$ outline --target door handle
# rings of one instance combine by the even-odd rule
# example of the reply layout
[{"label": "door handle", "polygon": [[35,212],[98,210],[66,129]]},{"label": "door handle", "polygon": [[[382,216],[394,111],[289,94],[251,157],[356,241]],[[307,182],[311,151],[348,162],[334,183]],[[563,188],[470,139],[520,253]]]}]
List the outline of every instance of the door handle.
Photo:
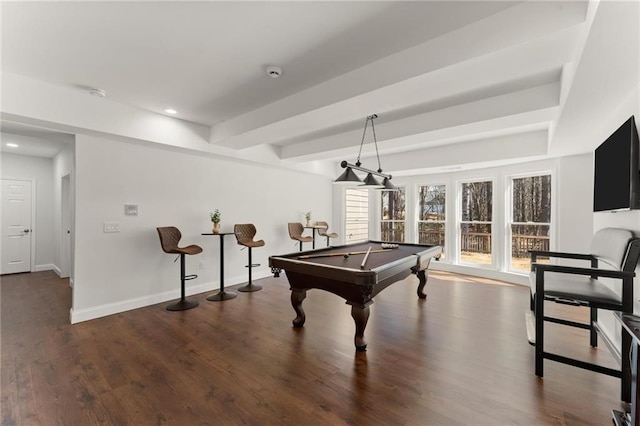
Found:
[{"label": "door handle", "polygon": [[30,229],[24,229],[23,232],[25,233],[29,233],[30,231]]}]

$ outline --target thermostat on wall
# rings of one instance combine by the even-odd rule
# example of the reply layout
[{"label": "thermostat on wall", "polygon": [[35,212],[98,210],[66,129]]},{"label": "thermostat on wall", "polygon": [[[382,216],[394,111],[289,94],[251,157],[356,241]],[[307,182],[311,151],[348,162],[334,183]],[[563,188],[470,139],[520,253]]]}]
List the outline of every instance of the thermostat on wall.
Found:
[{"label": "thermostat on wall", "polygon": [[125,215],[130,216],[137,216],[138,214],[138,205],[136,204],[125,204]]}]

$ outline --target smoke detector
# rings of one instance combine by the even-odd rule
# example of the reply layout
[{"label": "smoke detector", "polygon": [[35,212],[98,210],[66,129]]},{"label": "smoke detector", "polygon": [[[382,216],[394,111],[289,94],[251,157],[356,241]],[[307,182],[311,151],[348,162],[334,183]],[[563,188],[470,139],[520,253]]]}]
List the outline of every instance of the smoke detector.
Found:
[{"label": "smoke detector", "polygon": [[266,74],[271,77],[274,78],[278,78],[282,73],[282,69],[276,66],[268,66],[266,69]]},{"label": "smoke detector", "polygon": [[106,95],[106,91],[102,89],[95,88],[91,88],[89,91],[90,94],[97,97],[104,98]]}]

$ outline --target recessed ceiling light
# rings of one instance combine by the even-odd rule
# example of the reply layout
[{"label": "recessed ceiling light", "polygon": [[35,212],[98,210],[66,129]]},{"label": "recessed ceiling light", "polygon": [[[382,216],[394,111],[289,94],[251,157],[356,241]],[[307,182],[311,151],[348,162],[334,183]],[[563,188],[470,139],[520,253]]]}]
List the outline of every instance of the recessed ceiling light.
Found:
[{"label": "recessed ceiling light", "polygon": [[7,147],[16,148],[18,147],[18,144],[12,143],[6,143],[6,145]]},{"label": "recessed ceiling light", "polygon": [[176,110],[171,108],[168,108],[164,110],[166,113],[174,115],[175,114],[177,114],[177,111]]}]

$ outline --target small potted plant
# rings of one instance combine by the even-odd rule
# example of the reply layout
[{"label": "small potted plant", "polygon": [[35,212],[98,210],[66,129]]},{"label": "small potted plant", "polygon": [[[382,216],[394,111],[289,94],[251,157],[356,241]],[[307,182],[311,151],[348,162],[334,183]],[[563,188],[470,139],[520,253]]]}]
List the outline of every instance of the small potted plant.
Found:
[{"label": "small potted plant", "polygon": [[305,213],[306,224],[307,226],[311,226],[311,211],[309,211]]},{"label": "small potted plant", "polygon": [[218,234],[220,230],[220,225],[221,215],[218,208],[214,212],[210,213],[210,217],[212,224],[213,222],[213,227],[212,231],[214,234]]}]

